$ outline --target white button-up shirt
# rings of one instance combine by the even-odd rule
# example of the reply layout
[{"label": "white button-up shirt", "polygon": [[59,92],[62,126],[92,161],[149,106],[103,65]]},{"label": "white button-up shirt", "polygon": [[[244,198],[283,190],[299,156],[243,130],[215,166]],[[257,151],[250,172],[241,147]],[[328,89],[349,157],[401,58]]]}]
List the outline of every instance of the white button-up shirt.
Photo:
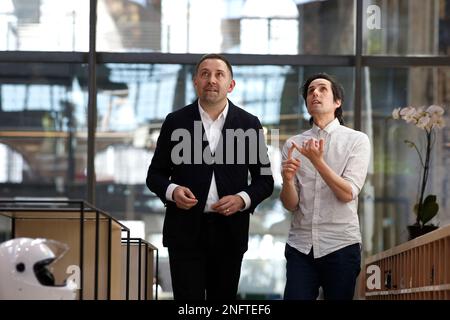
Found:
[{"label": "white button-up shirt", "polygon": [[[221,137],[222,131],[226,118],[228,112],[229,106],[228,101],[226,105],[222,112],[216,120],[211,119],[207,112],[201,107],[200,103],[198,103],[198,107],[202,122],[212,155],[214,153]],[[213,173],[206,204],[203,212],[208,212],[215,211],[210,207],[219,200],[219,198],[214,172]],[[240,210],[245,210],[249,208],[251,204],[251,200],[249,196],[246,192],[242,191],[237,194],[244,200],[245,206]],[[174,189],[179,185],[171,183],[166,191],[166,199],[173,201],[172,197]]]},{"label": "white button-up shirt", "polygon": [[306,141],[312,138],[319,140],[324,138],[324,160],[333,171],[351,184],[353,199],[349,202],[343,202],[338,199],[330,188],[325,182],[310,161],[295,149],[292,156],[300,159],[301,163],[295,177],[295,183],[299,196],[299,203],[297,208],[293,213],[287,244],[305,254],[308,254],[313,246],[314,257],[318,258],[355,243],[361,243],[361,235],[357,212],[358,202],[358,195],[362,188],[366,178],[370,157],[371,147],[368,135],[341,125],[337,119],[333,119],[323,130],[314,124],[312,128],[301,134],[292,137],[287,140],[282,151],[283,160],[287,160],[288,150],[294,141],[299,147]]}]

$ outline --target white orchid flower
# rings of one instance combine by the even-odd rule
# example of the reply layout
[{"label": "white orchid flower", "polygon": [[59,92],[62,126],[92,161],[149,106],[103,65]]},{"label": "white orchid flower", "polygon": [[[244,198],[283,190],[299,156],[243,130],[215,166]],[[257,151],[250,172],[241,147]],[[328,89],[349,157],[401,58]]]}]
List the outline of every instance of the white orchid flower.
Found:
[{"label": "white orchid flower", "polygon": [[407,114],[403,116],[403,119],[408,123],[418,124],[417,123],[418,121],[414,114]]},{"label": "white orchid flower", "polygon": [[400,112],[401,108],[395,108],[392,113],[392,117],[395,119],[399,119],[400,117]]},{"label": "white orchid flower", "polygon": [[404,120],[406,116],[409,119],[415,115],[417,111],[416,110],[414,107],[410,106],[403,108],[400,111],[400,115]]},{"label": "white orchid flower", "polygon": [[434,122],[434,126],[438,128],[438,129],[442,129],[446,125],[445,120],[441,117],[439,118]]},{"label": "white orchid flower", "polygon": [[422,129],[426,129],[424,128],[430,129],[432,126],[432,124],[430,116],[427,114],[424,115],[418,119],[416,126]]},{"label": "white orchid flower", "polygon": [[435,115],[442,116],[444,113],[444,109],[440,106],[436,105],[432,105],[428,107],[426,111],[428,113],[431,115]]}]

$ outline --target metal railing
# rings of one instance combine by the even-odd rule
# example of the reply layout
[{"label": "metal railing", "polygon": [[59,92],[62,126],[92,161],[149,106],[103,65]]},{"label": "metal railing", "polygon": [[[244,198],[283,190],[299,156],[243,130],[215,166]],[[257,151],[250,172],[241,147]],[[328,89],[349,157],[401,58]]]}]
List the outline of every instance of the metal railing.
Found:
[{"label": "metal railing", "polygon": [[36,199],[25,200],[0,200],[0,216],[9,218],[11,222],[10,234],[11,238],[23,237],[52,239],[65,243],[69,249],[54,270],[57,278],[65,279],[69,267],[76,266],[79,271],[80,280],[77,298],[81,300],[104,300],[157,299],[157,291],[153,297],[154,258],[156,253],[156,279],[158,279],[158,249],[144,240],[130,237],[130,230],[124,225],[107,213],[82,200]]}]

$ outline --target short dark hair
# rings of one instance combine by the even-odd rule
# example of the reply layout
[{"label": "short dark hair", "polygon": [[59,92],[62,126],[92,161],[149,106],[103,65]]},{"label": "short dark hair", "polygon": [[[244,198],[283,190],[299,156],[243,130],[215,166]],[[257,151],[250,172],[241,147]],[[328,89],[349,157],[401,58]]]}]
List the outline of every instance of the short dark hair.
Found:
[{"label": "short dark hair", "polygon": [[230,63],[223,55],[219,54],[211,53],[212,54],[207,54],[202,56],[201,58],[197,63],[195,67],[195,71],[194,75],[195,77],[197,73],[200,65],[204,60],[211,59],[218,59],[223,61],[226,65],[230,72],[231,76],[232,79],[233,77],[233,72],[232,67]]},{"label": "short dark hair", "polygon": [[[344,92],[343,88],[337,81],[334,77],[325,73],[318,73],[309,77],[305,82],[302,87],[302,95],[306,104],[307,98],[308,88],[312,81],[319,79],[323,79],[327,80],[331,83],[331,87],[333,94],[333,99],[336,103],[339,99],[341,103],[340,107],[335,110],[335,118],[338,118],[340,124],[344,124],[343,114]],[[309,121],[312,126],[313,123],[313,117],[311,117]]]}]

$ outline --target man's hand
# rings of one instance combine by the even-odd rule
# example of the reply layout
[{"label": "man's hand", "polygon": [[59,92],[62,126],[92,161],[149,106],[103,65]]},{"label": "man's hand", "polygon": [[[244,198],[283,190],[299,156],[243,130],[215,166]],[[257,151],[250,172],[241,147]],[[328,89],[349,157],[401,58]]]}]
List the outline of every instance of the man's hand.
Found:
[{"label": "man's hand", "polygon": [[238,195],[229,195],[223,197],[217,202],[211,206],[211,208],[219,213],[224,215],[227,216],[231,215],[244,208],[245,207],[245,203],[243,199]]},{"label": "man's hand", "polygon": [[184,209],[187,210],[191,208],[196,205],[198,201],[195,196],[190,190],[189,188],[181,186],[178,186],[174,189],[172,197],[176,204],[178,208]]},{"label": "man's hand", "polygon": [[287,160],[283,161],[282,164],[282,173],[281,171],[283,182],[288,183],[292,182],[296,172],[299,168],[301,163],[300,159],[294,158],[292,156],[294,149],[297,149],[300,153],[300,149],[293,141],[291,146],[288,151],[288,156]]},{"label": "man's hand", "polygon": [[300,153],[309,159],[313,165],[317,164],[319,161],[323,159],[324,149],[324,141],[323,139],[317,140],[312,138],[312,139],[305,141],[300,149],[299,148]]}]

